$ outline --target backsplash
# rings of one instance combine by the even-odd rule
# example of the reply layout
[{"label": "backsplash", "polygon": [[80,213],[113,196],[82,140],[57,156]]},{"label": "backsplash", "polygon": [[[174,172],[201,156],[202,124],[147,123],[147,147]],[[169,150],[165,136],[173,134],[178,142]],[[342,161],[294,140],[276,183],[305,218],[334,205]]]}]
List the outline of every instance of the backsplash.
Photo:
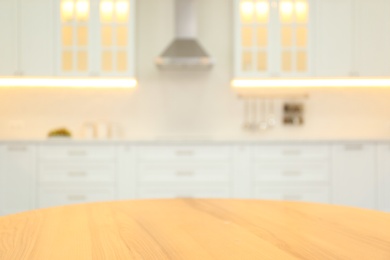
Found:
[{"label": "backsplash", "polygon": [[[206,49],[217,59],[214,68],[208,72],[162,72],[155,67],[154,60],[173,38],[173,1],[142,0],[138,2],[136,62],[138,86],[135,90],[101,89],[14,89],[6,88],[0,89],[0,139],[24,139],[45,138],[49,131],[58,127],[67,127],[73,132],[75,137],[80,138],[82,126],[86,122],[110,122],[118,124],[124,129],[126,139],[162,139],[166,138],[235,139],[257,138],[262,139],[287,139],[390,138],[390,89],[360,90],[310,90],[309,98],[305,100],[305,124],[299,127],[281,126],[281,107],[284,99],[278,99],[276,109],[279,116],[279,125],[272,130],[252,133],[243,130],[243,104],[231,87],[233,61],[232,30],[229,26],[232,22],[232,10],[225,0],[200,0],[199,11],[199,37]],[[214,19],[217,12],[219,19]]]}]

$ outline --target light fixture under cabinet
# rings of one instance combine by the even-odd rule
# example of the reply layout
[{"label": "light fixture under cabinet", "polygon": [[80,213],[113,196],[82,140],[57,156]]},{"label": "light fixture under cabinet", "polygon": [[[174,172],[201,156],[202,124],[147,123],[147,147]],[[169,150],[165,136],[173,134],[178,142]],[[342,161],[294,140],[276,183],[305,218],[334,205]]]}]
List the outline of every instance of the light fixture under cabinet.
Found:
[{"label": "light fixture under cabinet", "polygon": [[0,77],[0,87],[31,87],[60,88],[105,88],[109,89],[116,88],[132,88],[136,87],[137,83],[137,79],[127,78],[87,78],[32,78],[22,77],[24,78],[16,77]]},{"label": "light fixture under cabinet", "polygon": [[231,82],[233,88],[296,88],[354,88],[371,87],[390,88],[390,78],[344,78],[322,79],[309,79],[266,79],[262,80],[240,79],[236,79]]}]

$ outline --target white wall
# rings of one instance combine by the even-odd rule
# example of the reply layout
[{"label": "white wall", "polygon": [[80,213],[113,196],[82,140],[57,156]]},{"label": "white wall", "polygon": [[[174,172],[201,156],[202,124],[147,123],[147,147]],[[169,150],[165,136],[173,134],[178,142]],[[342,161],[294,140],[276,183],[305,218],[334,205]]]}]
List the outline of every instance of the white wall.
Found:
[{"label": "white wall", "polygon": [[136,63],[139,86],[136,90],[26,89],[0,89],[0,138],[44,138],[49,130],[58,127],[64,126],[72,130],[77,138],[80,134],[81,125],[87,121],[108,121],[121,124],[125,130],[127,138],[149,139],[171,137],[182,137],[234,139],[252,137],[268,139],[279,138],[283,139],[294,138],[312,139],[319,138],[383,138],[390,137],[390,90],[328,91],[311,91],[310,96],[306,103],[306,125],[300,128],[282,127],[264,133],[248,134],[241,130],[243,105],[229,85],[232,75],[232,10],[228,0],[199,0],[199,38],[206,50],[216,58],[217,62],[214,68],[209,72],[161,72],[154,66],[154,60],[172,40],[174,31],[173,18],[173,0],[138,0],[137,13],[137,36]]}]

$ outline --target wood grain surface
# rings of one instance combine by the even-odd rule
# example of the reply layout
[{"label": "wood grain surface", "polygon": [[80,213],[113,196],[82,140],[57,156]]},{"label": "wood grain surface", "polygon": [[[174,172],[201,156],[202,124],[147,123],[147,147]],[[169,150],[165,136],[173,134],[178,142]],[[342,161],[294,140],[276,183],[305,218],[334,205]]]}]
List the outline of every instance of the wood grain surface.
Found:
[{"label": "wood grain surface", "polygon": [[373,260],[390,260],[390,214],[368,210],[336,206],[305,203],[250,200],[211,200],[180,199],[176,200],[151,200],[125,201],[77,205],[38,210],[8,216],[0,217],[0,260],[38,259],[43,260],[69,259],[73,260],[124,259],[241,259],[302,259],[315,260],[320,259]]}]

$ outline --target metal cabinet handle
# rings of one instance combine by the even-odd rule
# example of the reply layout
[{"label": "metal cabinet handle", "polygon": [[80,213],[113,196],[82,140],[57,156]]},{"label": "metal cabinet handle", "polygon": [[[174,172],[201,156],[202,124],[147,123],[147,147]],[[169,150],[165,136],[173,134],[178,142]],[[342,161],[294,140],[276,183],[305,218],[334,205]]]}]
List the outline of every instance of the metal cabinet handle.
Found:
[{"label": "metal cabinet handle", "polygon": [[67,199],[71,201],[84,201],[86,200],[86,196],[84,195],[68,195]]},{"label": "metal cabinet handle", "polygon": [[303,175],[302,174],[302,172],[296,171],[285,171],[284,173],[283,171],[283,176],[291,177],[295,177]]},{"label": "metal cabinet handle", "polygon": [[87,173],[85,172],[80,172],[74,171],[76,172],[68,172],[68,176],[73,177],[86,177],[87,175]]},{"label": "metal cabinet handle", "polygon": [[71,156],[86,156],[87,154],[87,152],[82,150],[70,150],[72,151],[68,151],[68,155]]},{"label": "metal cabinet handle", "polygon": [[176,151],[176,155],[181,156],[193,156],[194,154],[194,152],[190,150],[178,150],[180,151]]},{"label": "metal cabinet handle", "polygon": [[363,150],[363,145],[361,144],[352,144],[348,145],[345,145],[345,150],[350,151],[356,151]]},{"label": "metal cabinet handle", "polygon": [[187,177],[195,175],[195,173],[190,171],[179,171],[175,173],[177,174],[175,175],[180,176],[187,176]]},{"label": "metal cabinet handle", "polygon": [[302,200],[302,195],[296,194],[284,194],[283,197],[284,200]]},{"label": "metal cabinet handle", "polygon": [[289,156],[294,156],[301,155],[302,152],[299,150],[285,150],[284,149],[283,154]]}]

